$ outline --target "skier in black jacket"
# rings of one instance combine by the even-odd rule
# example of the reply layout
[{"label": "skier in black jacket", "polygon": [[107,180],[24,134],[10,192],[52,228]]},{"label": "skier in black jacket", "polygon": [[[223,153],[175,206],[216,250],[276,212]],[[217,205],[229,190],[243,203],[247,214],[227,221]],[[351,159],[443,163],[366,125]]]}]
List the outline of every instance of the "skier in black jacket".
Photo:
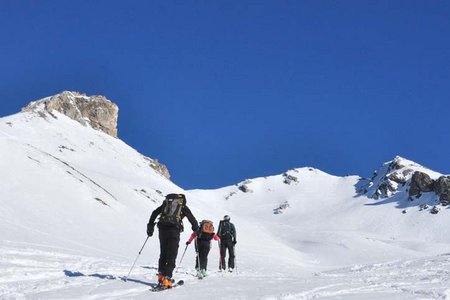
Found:
[{"label": "skier in black jacket", "polygon": [[184,194],[168,194],[162,205],[153,211],[147,225],[147,232],[148,236],[153,236],[155,221],[158,215],[161,215],[158,222],[160,246],[160,254],[158,270],[158,283],[169,288],[172,287],[174,280],[172,279],[173,271],[175,267],[175,261],[177,256],[180,238],[180,234],[183,230],[183,224],[182,219],[186,216],[191,224],[194,232],[198,230],[198,223],[188,207],[186,205],[186,199]]},{"label": "skier in black jacket", "polygon": [[228,249],[229,255],[228,264],[229,272],[232,272],[235,266],[235,254],[234,247],[237,242],[236,239],[236,230],[234,225],[230,221],[230,216],[226,215],[220,222],[218,230],[218,235],[220,238],[220,254],[221,258],[220,265],[220,270],[226,270],[226,266],[225,262],[226,252]]}]

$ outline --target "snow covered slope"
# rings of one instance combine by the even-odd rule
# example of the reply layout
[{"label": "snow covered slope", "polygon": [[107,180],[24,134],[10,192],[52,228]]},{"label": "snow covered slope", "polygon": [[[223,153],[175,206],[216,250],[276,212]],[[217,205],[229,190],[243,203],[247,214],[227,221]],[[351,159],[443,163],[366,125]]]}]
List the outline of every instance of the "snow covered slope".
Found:
[{"label": "snow covered slope", "polygon": [[[54,112],[54,117],[33,112],[23,112],[0,120],[0,154],[2,158],[0,168],[0,188],[2,192],[0,218],[2,239],[11,241],[55,245],[70,249],[83,250],[126,255],[130,253],[127,245],[135,241],[137,228],[141,228],[148,218],[148,211],[160,203],[164,193],[181,189],[152,169],[149,165],[149,160],[119,140],[89,127],[85,127],[61,114]],[[118,237],[113,242],[112,236]]]},{"label": "snow covered slope", "polygon": [[382,200],[375,200],[358,193],[362,178],[357,176],[335,177],[313,168],[302,168],[288,171],[282,175],[247,180],[237,185],[213,191],[194,191],[193,195],[199,198],[215,199],[214,202],[223,202],[230,214],[238,216],[240,220],[257,224],[259,229],[253,233],[269,232],[271,241],[278,242],[298,251],[305,259],[301,262],[327,268],[336,265],[367,262],[384,261],[401,257],[419,256],[425,253],[439,253],[446,250],[450,241],[450,233],[448,226],[450,219],[450,211],[443,207],[441,213],[434,215],[430,213],[430,208],[424,209],[418,203],[436,203],[436,195],[426,195],[415,201],[408,201],[407,192],[401,192]]},{"label": "snow covered slope", "polygon": [[[448,250],[450,245],[450,211],[438,202],[436,193],[428,192],[411,201],[408,194],[412,173],[405,169],[424,172],[435,180],[442,175],[400,157],[383,165],[370,181],[357,176],[336,177],[313,168],[292,169],[281,175],[246,180],[236,185],[215,190],[198,190],[184,191],[151,167],[152,159],[143,156],[120,140],[102,132],[85,126],[57,112],[29,111],[0,119],[0,279],[0,299],[149,299],[168,298],[168,293],[176,299],[334,299],[338,297],[352,299],[425,299],[430,298],[445,299],[450,297],[450,279]],[[186,192],[189,206],[198,220],[210,219],[217,222],[227,213],[238,229],[237,272],[230,274],[217,273],[218,247],[213,243],[209,258],[210,276],[200,282],[193,276],[195,253],[191,246],[175,276],[186,280],[185,286],[153,295],[148,290],[155,282],[159,245],[156,235],[150,239],[128,281],[123,280],[146,237],[145,228],[151,211],[161,203],[164,195],[171,192]],[[372,199],[383,184],[396,185],[382,196]],[[190,233],[184,232],[180,244],[180,253]],[[393,172],[405,174],[400,183],[394,180]],[[433,205],[440,209],[438,214],[430,213]],[[394,163],[406,169],[392,168]]]}]

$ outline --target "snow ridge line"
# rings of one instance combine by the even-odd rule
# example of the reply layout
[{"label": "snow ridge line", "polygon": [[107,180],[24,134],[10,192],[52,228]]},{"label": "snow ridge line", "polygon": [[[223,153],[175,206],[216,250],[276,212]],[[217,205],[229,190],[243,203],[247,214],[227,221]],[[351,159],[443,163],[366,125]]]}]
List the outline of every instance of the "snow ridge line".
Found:
[{"label": "snow ridge line", "polygon": [[118,201],[118,200],[113,194],[89,177],[81,172],[71,165],[65,161],[55,156],[36,147],[30,144],[27,144],[27,145],[56,160],[68,167],[83,177],[102,190],[110,196],[116,201]]}]

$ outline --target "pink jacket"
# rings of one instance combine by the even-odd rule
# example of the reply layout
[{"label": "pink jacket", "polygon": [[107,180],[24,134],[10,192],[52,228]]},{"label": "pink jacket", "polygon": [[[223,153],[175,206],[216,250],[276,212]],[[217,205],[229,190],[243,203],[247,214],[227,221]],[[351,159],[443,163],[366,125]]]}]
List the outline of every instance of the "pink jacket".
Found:
[{"label": "pink jacket", "polygon": [[[191,243],[193,239],[197,237],[197,233],[195,232],[193,232],[187,242],[190,243]],[[213,239],[217,241],[220,240],[219,236],[215,233],[214,234]]]}]

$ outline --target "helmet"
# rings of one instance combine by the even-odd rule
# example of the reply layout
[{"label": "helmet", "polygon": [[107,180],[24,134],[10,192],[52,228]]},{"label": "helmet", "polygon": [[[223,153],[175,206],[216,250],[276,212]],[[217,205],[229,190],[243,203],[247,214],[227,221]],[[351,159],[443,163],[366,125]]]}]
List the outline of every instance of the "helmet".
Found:
[{"label": "helmet", "polygon": [[229,221],[230,220],[230,216],[229,215],[225,215],[223,218],[224,221]]}]

